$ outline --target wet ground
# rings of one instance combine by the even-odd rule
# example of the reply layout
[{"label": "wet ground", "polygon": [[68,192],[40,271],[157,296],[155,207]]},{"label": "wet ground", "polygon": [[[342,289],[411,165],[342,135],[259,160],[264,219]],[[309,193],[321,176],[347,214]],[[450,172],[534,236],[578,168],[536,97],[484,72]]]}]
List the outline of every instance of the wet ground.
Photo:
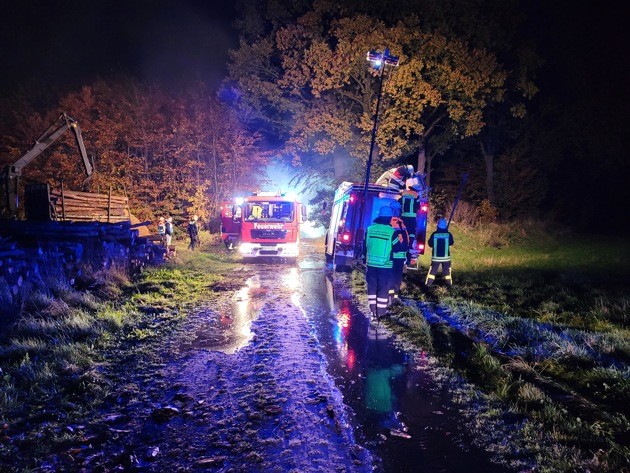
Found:
[{"label": "wet ground", "polygon": [[38,471],[117,471],[370,472],[502,472],[473,441],[453,399],[452,385],[441,376],[439,364],[424,352],[400,346],[383,326],[366,318],[367,308],[352,293],[348,274],[334,273],[326,267],[321,249],[304,242],[304,255],[296,265],[268,263],[247,265],[247,282],[237,291],[228,291],[210,306],[202,307],[190,314],[168,340],[158,340],[150,351],[145,347],[110,368],[117,383],[98,416],[72,429],[82,429],[90,442],[50,458]]},{"label": "wet ground", "polygon": [[[263,332],[259,322],[272,311],[278,317],[286,317],[286,311],[299,309],[305,322],[293,327],[292,336],[301,330],[311,332],[298,335],[308,338],[319,358],[321,374],[331,386],[331,395],[340,403],[337,415],[351,428],[350,439],[371,453],[371,469],[390,472],[499,472],[505,470],[489,461],[489,455],[478,447],[474,447],[455,405],[449,383],[440,378],[438,363],[421,350],[404,349],[384,326],[366,317],[366,310],[352,293],[349,274],[334,273],[326,266],[318,248],[309,247],[296,267],[276,264],[272,261],[250,265],[256,272],[235,295],[230,310],[222,312],[217,322],[197,332],[190,346],[231,353],[240,350],[247,351],[251,336],[278,335]],[[287,379],[287,388],[294,392],[295,379]],[[301,363],[299,356],[290,363]],[[291,356],[288,349],[281,356]],[[306,424],[297,429],[308,429]]]}]

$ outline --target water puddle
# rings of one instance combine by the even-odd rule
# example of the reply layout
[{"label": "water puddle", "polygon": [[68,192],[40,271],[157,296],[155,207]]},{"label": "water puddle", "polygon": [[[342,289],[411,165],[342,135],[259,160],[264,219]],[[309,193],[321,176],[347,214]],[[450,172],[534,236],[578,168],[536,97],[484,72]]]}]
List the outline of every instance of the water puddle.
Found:
[{"label": "water puddle", "polygon": [[211,307],[204,313],[198,314],[198,319],[204,323],[198,323],[189,338],[190,348],[199,349],[206,349],[231,354],[248,344],[252,337],[251,324],[260,311],[268,294],[268,289],[261,287],[260,276],[256,275],[248,279],[245,286],[237,291],[229,308],[225,309],[219,309],[219,316],[216,315],[216,309]]},{"label": "water puddle", "polygon": [[358,437],[383,460],[378,468],[390,472],[502,472],[506,470],[490,462],[487,453],[472,446],[472,440],[465,431],[452,401],[453,395],[447,383],[436,381],[436,371],[427,355],[406,350],[400,347],[384,327],[367,319],[361,308],[357,307],[350,289],[349,275],[326,274],[321,267],[318,271],[310,270],[302,271],[302,285],[305,295],[302,303],[314,327],[322,350],[327,360],[329,373],[335,380],[353,414]]}]

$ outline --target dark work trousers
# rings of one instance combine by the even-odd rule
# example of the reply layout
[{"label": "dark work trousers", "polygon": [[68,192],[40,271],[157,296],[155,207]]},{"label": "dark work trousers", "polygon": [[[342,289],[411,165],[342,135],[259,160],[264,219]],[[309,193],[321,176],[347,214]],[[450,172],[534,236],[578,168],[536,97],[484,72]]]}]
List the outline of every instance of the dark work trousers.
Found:
[{"label": "dark work trousers", "polygon": [[196,235],[194,236],[190,236],[190,242],[188,248],[194,251],[197,245],[198,239]]},{"label": "dark work trousers", "polygon": [[432,261],[430,269],[426,279],[425,283],[428,287],[432,285],[438,272],[440,264],[442,265],[442,273],[448,286],[452,286],[451,261]]},{"label": "dark work trousers", "polygon": [[386,314],[389,303],[389,292],[392,282],[392,268],[380,268],[367,266],[366,279],[369,308],[371,313],[378,317],[384,316]]},{"label": "dark work trousers", "polygon": [[403,276],[403,271],[406,263],[406,259],[398,258],[393,258],[393,264],[391,280],[392,284],[389,293],[389,305],[398,300]]},{"label": "dark work trousers", "polygon": [[416,233],[417,221],[417,217],[413,216],[414,217],[408,216],[410,217],[401,217],[406,228],[408,232],[409,238],[409,249],[413,249],[413,243],[415,239]]}]

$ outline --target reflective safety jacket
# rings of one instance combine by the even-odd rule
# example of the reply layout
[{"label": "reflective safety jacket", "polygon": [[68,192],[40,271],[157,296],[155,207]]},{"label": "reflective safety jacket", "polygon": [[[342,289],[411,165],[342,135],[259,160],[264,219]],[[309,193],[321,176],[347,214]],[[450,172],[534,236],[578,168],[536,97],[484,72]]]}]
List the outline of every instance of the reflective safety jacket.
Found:
[{"label": "reflective safety jacket", "polygon": [[398,241],[397,249],[393,251],[393,259],[407,259],[407,252],[409,248],[409,235],[404,223],[401,218],[397,217],[391,217],[390,224],[395,231],[395,235]]},{"label": "reflective safety jacket", "polygon": [[432,233],[427,243],[433,249],[432,254],[432,261],[450,261],[451,259],[449,247],[455,243],[452,234],[447,231],[437,231]]},{"label": "reflective safety jacket", "polygon": [[389,217],[378,217],[374,223],[367,228],[365,243],[366,259],[366,265],[378,268],[393,268],[393,262],[392,258],[394,246],[399,249],[398,238],[393,227],[389,226]]},{"label": "reflective safety jacket", "polygon": [[406,189],[402,194],[400,201],[402,207],[401,210],[401,217],[416,217],[419,206],[419,194],[415,191],[410,189]]}]

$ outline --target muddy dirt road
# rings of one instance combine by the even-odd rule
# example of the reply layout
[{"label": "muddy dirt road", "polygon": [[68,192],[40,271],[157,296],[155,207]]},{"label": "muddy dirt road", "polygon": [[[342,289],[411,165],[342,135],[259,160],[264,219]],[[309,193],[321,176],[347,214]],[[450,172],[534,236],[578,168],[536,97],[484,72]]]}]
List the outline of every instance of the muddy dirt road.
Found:
[{"label": "muddy dirt road", "polygon": [[445,381],[437,379],[435,361],[423,353],[400,347],[384,327],[366,319],[364,305],[350,292],[349,274],[334,274],[326,268],[319,248],[305,243],[305,254],[296,265],[254,264],[242,267],[246,282],[240,289],[227,291],[216,302],[187,315],[169,339],[153,341],[151,351],[144,347],[117,361],[125,367],[104,375],[116,380],[113,392],[106,398],[98,416],[69,428],[84,430],[85,444],[52,456],[38,471],[107,471],[370,472],[506,472],[488,460],[489,455],[473,445],[452,401],[453,394]]}]

